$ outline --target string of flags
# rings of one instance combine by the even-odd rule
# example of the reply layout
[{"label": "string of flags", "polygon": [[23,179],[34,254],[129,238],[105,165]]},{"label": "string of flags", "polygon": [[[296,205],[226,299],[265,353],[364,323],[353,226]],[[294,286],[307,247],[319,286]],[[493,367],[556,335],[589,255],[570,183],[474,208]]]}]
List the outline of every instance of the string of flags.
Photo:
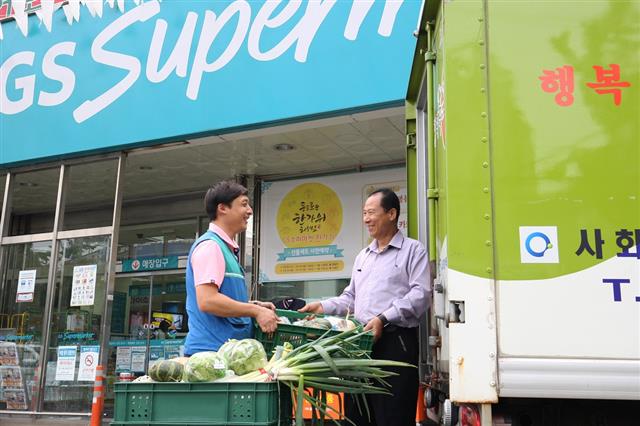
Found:
[{"label": "string of flags", "polygon": [[[8,24],[12,18],[21,33],[27,38],[29,26],[28,23],[29,15],[33,13],[48,32],[52,31],[53,14],[59,9],[62,8],[69,26],[80,20],[80,12],[82,8],[86,9],[92,17],[102,17],[105,4],[112,9],[117,8],[121,13],[125,13],[125,0],[0,0],[0,40],[3,39],[2,27]],[[126,0],[134,3],[136,7],[146,0]]]}]

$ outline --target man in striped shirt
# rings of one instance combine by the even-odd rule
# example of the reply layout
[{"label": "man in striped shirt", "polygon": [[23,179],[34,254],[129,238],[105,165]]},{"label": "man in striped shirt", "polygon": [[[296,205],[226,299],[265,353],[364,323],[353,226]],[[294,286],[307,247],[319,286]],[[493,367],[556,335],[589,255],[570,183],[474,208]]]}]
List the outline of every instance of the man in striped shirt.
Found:
[{"label": "man in striped shirt", "polygon": [[[363,221],[373,241],[359,253],[354,262],[350,283],[340,296],[309,304],[299,311],[344,316],[348,312],[366,326],[365,330],[372,330],[374,335],[372,358],[406,362],[418,366],[418,327],[430,302],[427,270],[428,260],[427,252],[420,242],[404,236],[397,226],[400,212],[400,203],[396,194],[386,187],[373,192],[366,200],[363,211]],[[361,412],[351,398],[345,399],[345,415],[359,426],[414,426],[419,382],[417,368],[389,369],[399,375],[387,378],[393,395],[372,395],[367,397],[371,418]]]}]

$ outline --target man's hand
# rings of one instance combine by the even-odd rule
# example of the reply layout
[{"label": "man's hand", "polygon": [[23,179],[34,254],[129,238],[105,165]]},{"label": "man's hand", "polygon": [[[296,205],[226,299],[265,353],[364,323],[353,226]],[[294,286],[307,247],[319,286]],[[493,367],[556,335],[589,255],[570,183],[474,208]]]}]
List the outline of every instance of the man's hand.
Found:
[{"label": "man's hand", "polygon": [[375,342],[381,337],[383,329],[383,324],[381,320],[376,316],[367,323],[364,329],[366,331],[372,330],[373,332],[374,338],[374,342]]},{"label": "man's hand", "polygon": [[277,310],[274,304],[270,302],[265,302],[259,301],[255,300],[257,301],[251,301],[251,303],[255,304],[261,307],[269,309],[273,311]]},{"label": "man's hand", "polygon": [[302,308],[298,310],[298,312],[303,313],[321,314],[324,312],[323,309],[322,304],[319,302],[313,302],[306,305]]},{"label": "man's hand", "polygon": [[278,318],[274,311],[266,307],[260,306],[257,314],[255,318],[262,331],[266,333],[273,333],[277,328],[278,322]]}]

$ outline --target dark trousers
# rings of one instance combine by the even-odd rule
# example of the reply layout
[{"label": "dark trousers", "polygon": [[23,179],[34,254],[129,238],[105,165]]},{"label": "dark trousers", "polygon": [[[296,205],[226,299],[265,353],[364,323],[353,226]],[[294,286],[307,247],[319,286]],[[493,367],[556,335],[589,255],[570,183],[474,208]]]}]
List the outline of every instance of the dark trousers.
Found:
[{"label": "dark trousers", "polygon": [[[415,426],[416,409],[419,381],[417,368],[402,367],[404,368],[389,368],[388,370],[399,374],[385,379],[390,385],[390,390],[394,395],[368,395],[367,399],[370,415],[370,421],[367,415],[366,409],[360,400],[361,411],[352,395],[345,396],[345,415],[358,426]],[[380,339],[373,345],[372,358],[377,359],[400,361],[417,366],[419,354],[418,337],[418,328],[411,329],[388,326],[384,331]],[[343,425],[351,425],[346,420]]]}]

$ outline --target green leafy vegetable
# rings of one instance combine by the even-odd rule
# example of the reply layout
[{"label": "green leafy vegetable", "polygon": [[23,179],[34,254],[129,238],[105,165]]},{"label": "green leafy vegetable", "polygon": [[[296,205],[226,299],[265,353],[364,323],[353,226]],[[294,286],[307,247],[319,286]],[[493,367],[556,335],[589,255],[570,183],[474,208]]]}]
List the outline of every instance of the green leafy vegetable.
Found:
[{"label": "green leafy vegetable", "polygon": [[186,382],[208,382],[217,380],[225,377],[227,365],[223,357],[219,354],[215,352],[202,352],[192,355],[186,363],[184,369],[183,380]]},{"label": "green leafy vegetable", "polygon": [[227,363],[229,369],[233,370],[239,376],[261,369],[267,364],[267,355],[261,343],[254,339],[244,339],[242,340],[231,340],[227,342],[220,348],[218,353],[223,357]]}]

